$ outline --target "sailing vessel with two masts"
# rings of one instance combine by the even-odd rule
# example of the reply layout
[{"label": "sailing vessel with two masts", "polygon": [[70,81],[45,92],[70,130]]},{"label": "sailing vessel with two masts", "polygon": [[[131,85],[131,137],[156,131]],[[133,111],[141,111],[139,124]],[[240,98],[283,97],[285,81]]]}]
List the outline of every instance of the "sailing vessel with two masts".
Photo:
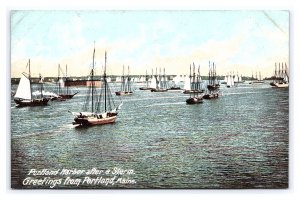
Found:
[{"label": "sailing vessel with two masts", "polygon": [[131,87],[131,79],[129,75],[129,65],[128,68],[128,73],[127,77],[125,77],[124,72],[124,64],[123,66],[123,74],[121,78],[122,78],[121,86],[120,91],[115,92],[116,95],[119,96],[128,95],[132,95],[133,93]]},{"label": "sailing vessel with two masts", "polygon": [[66,99],[70,99],[74,97],[79,92],[71,93],[68,85],[66,85],[63,83],[68,81],[67,72],[67,66],[66,64],[66,69],[65,82],[63,79],[60,75],[60,71],[61,72],[63,73],[61,68],[59,64],[58,69],[57,87],[57,95],[51,98],[52,102],[54,100],[61,101],[65,101]]},{"label": "sailing vessel with two masts", "polygon": [[91,78],[91,83],[89,93],[86,99],[86,102],[84,106],[83,112],[71,112],[75,116],[74,120],[73,125],[85,126],[102,125],[112,123],[114,123],[117,117],[118,111],[121,107],[122,103],[118,106],[116,106],[113,100],[111,91],[108,85],[106,73],[106,51],[105,54],[105,61],[103,77],[101,86],[102,86],[100,91],[97,95],[97,92],[94,83],[95,82],[94,77],[94,69],[95,49],[94,47],[92,69],[90,74]]},{"label": "sailing vessel with two masts", "polygon": [[24,73],[23,72],[16,92],[16,93],[14,96],[14,100],[17,105],[17,107],[32,106],[44,106],[48,104],[49,98],[44,97],[43,92],[43,83],[41,75],[40,74],[39,89],[39,97],[34,97],[33,93],[32,92],[31,73],[30,68],[30,60],[29,58],[28,64],[29,72],[28,74]]},{"label": "sailing vessel with two masts", "polygon": [[[151,89],[151,92],[166,92],[168,91],[167,86],[167,82],[165,72],[165,68],[164,70],[164,74],[161,76],[162,75],[157,75],[157,67],[156,69],[156,73],[155,77],[156,83],[156,87]],[[160,74],[161,74],[161,68],[160,70]]]},{"label": "sailing vessel with two masts", "polygon": [[141,90],[151,90],[151,88],[149,86],[149,77],[147,73],[147,69],[146,71],[146,75],[145,78],[146,86],[138,88]]},{"label": "sailing vessel with two masts", "polygon": [[195,92],[191,93],[190,94],[190,99],[189,97],[186,101],[187,104],[196,104],[203,103],[203,96],[198,94],[200,93],[200,91],[199,87],[200,79],[200,66],[198,69],[198,74],[196,78],[195,71],[195,65],[193,65],[193,75],[191,75],[191,65],[190,68],[190,77],[192,78],[189,80],[195,84],[190,83],[192,88],[190,89]]},{"label": "sailing vessel with two masts", "polygon": [[209,78],[207,87],[208,91],[203,97],[205,99],[211,99],[218,98],[219,96],[219,89],[220,85],[217,80],[216,75],[216,65],[213,63],[211,67],[210,62],[209,60]]},{"label": "sailing vessel with two masts", "polygon": [[[190,72],[190,75],[185,77],[184,88],[184,89],[183,93],[186,94],[200,93],[204,93],[204,89],[202,89],[202,79],[200,73],[200,64],[198,68],[198,73],[196,79],[198,80],[195,82],[196,81],[191,79],[194,77],[192,77]],[[195,69],[195,65],[193,62],[193,66]]]}]

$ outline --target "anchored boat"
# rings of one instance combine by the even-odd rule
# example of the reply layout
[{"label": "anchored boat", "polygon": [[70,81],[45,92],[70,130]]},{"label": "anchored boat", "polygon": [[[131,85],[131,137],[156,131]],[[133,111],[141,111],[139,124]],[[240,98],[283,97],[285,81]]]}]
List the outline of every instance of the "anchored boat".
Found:
[{"label": "anchored boat", "polygon": [[100,92],[98,94],[94,85],[94,64],[95,50],[94,48],[93,57],[93,66],[90,74],[91,76],[91,81],[90,92],[86,99],[86,103],[84,107],[83,112],[71,112],[75,116],[74,120],[73,125],[87,126],[98,125],[102,125],[112,123],[114,123],[117,117],[118,111],[121,107],[122,103],[118,106],[116,106],[113,100],[111,91],[108,85],[106,73],[106,51],[105,54],[105,63],[103,77],[102,83],[103,82]]},{"label": "anchored boat", "polygon": [[43,81],[41,76],[40,74],[39,88],[40,92],[38,93],[40,94],[39,97],[33,97],[36,95],[33,95],[32,90],[31,76],[30,65],[30,58],[28,64],[29,72],[28,74],[24,73],[23,72],[16,92],[16,93],[14,96],[14,100],[17,105],[17,107],[32,106],[45,106],[48,104],[49,98],[44,97],[43,94]]}]

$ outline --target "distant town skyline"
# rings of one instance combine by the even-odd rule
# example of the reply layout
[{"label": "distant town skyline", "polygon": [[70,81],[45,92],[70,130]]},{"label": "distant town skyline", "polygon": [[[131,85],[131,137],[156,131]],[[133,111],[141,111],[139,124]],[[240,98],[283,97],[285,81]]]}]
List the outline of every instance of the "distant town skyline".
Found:
[{"label": "distant town skyline", "polygon": [[275,63],[286,63],[289,68],[289,11],[283,11],[140,11],[11,11],[11,77],[20,77],[22,72],[27,71],[26,66],[29,59],[31,59],[31,71],[33,76],[40,74],[45,77],[56,77],[58,64],[64,70],[67,64],[69,76],[87,76],[92,65],[93,49],[96,49],[95,61],[96,73],[100,74],[104,63],[104,55],[107,50],[107,66],[108,74],[115,75],[121,75],[123,66],[130,66],[130,73],[135,75],[149,73],[157,68],[165,69],[167,74],[189,75],[189,66],[194,62],[197,68],[200,64],[202,76],[208,75],[208,61],[216,63],[217,75],[225,75],[233,71],[246,76],[261,72],[262,77],[269,77],[274,73]]}]

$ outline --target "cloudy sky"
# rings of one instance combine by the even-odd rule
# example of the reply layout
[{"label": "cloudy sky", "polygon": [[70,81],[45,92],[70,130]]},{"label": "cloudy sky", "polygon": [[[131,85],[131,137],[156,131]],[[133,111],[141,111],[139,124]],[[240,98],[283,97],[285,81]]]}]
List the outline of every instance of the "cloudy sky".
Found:
[{"label": "cloudy sky", "polygon": [[93,49],[95,44],[96,52],[95,60],[98,75],[104,64],[104,52],[107,51],[107,65],[109,74],[121,74],[123,65],[130,66],[131,74],[145,74],[146,70],[150,73],[152,68],[166,68],[166,74],[189,74],[189,64],[194,63],[201,66],[201,73],[207,76],[209,60],[216,63],[218,76],[234,71],[248,76],[261,70],[264,77],[273,75],[275,61],[288,63],[289,55],[289,11],[283,11],[86,11],[28,11],[11,11],[11,77],[20,77],[21,73],[26,70],[27,61],[31,58],[31,68],[33,76],[37,76],[40,72],[43,76],[57,76],[57,69],[58,63],[62,66],[68,65],[68,74],[74,76],[87,75],[92,64]]}]

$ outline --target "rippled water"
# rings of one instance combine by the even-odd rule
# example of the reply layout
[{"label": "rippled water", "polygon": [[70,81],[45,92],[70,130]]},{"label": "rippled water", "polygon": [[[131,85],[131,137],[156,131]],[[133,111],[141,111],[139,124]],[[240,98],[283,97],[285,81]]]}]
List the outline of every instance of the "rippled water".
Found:
[{"label": "rippled water", "polygon": [[[46,186],[24,186],[22,182],[30,169],[90,169],[94,167],[103,170],[115,167],[134,170],[135,174],[129,176],[135,180],[136,184],[99,185],[95,186],[80,185],[81,188],[288,188],[288,89],[282,89],[271,88],[267,85],[241,85],[236,88],[222,88],[223,97],[213,100],[205,100],[203,104],[195,105],[186,105],[185,101],[188,95],[177,92],[154,93],[136,90],[133,96],[123,97],[124,104],[115,124],[85,128],[74,128],[72,124],[73,116],[67,110],[79,111],[85,97],[86,88],[79,88],[80,93],[70,100],[63,102],[51,102],[47,107],[16,108],[13,100],[11,106],[12,188],[50,188]],[[59,185],[55,188],[79,188],[75,186]],[[13,85],[12,90],[17,86]]]}]

